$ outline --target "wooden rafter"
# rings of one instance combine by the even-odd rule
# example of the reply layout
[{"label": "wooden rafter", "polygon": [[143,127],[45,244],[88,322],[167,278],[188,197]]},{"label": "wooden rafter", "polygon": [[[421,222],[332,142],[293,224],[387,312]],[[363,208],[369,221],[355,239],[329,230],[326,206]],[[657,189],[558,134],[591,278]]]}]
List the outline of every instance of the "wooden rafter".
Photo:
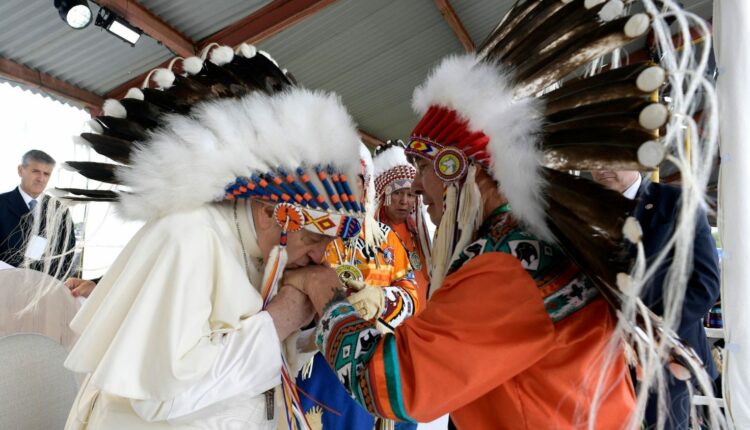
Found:
[{"label": "wooden rafter", "polygon": [[200,41],[197,46],[201,48],[211,43],[217,43],[230,46],[236,46],[242,43],[257,43],[278,33],[334,3],[337,0],[275,0],[254,13],[238,21],[224,29]]},{"label": "wooden rafter", "polygon": [[28,67],[5,58],[0,58],[0,75],[10,80],[18,82],[30,87],[39,89],[47,93],[62,97],[74,103],[82,105],[92,111],[98,111],[104,101],[102,97],[94,93],[83,89],[54,77],[48,74]]},{"label": "wooden rafter", "polygon": [[[299,22],[305,18],[334,3],[337,0],[276,0],[247,17],[224,29],[196,43],[189,39],[139,3],[133,0],[99,0],[99,5],[110,9],[180,56],[186,57],[193,55],[205,46],[212,43],[234,46],[244,43],[257,43]],[[131,87],[139,87],[145,77],[145,73],[130,80],[107,93],[105,97],[80,88],[44,73],[0,57],[0,75],[32,87],[63,97],[86,107],[95,115],[99,112],[105,98],[121,98]],[[363,142],[372,149],[385,142],[380,139],[362,130],[358,130]],[[165,67],[170,60],[168,60],[156,67]]]},{"label": "wooden rafter", "polygon": [[[217,43],[232,46],[236,46],[242,43],[256,43],[273,35],[283,30],[333,3],[336,0],[274,0],[269,4],[232,25],[200,41],[195,44],[194,51],[198,52],[205,46],[211,43]],[[144,73],[126,82],[105,94],[107,98],[121,98],[130,88],[140,86],[147,74]],[[167,61],[156,67],[163,67],[169,62]]]},{"label": "wooden rafter", "polygon": [[[646,46],[633,52],[628,55],[627,64],[631,64],[638,62],[647,61],[651,59],[650,50],[653,50],[656,44],[654,33],[650,32],[646,40]],[[704,38],[700,28],[695,26],[689,28],[691,40],[693,44],[697,44],[703,42]],[[684,43],[684,41],[681,33],[676,33],[672,35],[672,42],[676,49],[681,50]],[[707,20],[709,31],[712,31],[712,17]]]},{"label": "wooden rafter", "polygon": [[385,143],[383,140],[361,129],[358,129],[359,134],[362,141],[365,145],[371,149],[375,149],[376,147]]},{"label": "wooden rafter", "polygon": [[145,7],[134,0],[96,0],[101,7],[105,7],[113,11],[122,17],[134,26],[139,28],[152,38],[161,43],[176,54],[185,57],[192,56],[195,52],[195,43],[191,39],[184,35]]},{"label": "wooden rafter", "polygon": [[[295,24],[335,2],[337,0],[276,0],[240,21],[196,43],[175,29],[152,12],[134,0],[100,0],[96,2],[102,7],[107,7],[177,54],[184,57],[193,55],[205,46],[214,42],[235,47],[241,43],[257,43]],[[107,93],[104,97],[23,65],[0,57],[0,75],[26,85],[67,99],[86,108],[95,116],[99,113],[105,98],[122,98],[129,88],[140,86],[146,74],[139,75]],[[372,149],[385,142],[381,139],[360,129],[359,133],[363,142]],[[170,60],[168,60],[156,67],[165,67]]]},{"label": "wooden rafter", "polygon": [[[134,26],[139,28],[150,37],[159,42],[178,55],[185,57],[193,55],[195,51],[195,43],[135,0],[98,0],[97,4],[102,7],[106,7],[122,17]],[[97,94],[80,88],[56,78],[48,74],[38,71],[4,58],[0,58],[0,74],[10,79],[24,84],[68,99],[75,103],[85,105],[94,115],[99,111],[105,98]],[[130,81],[117,88],[126,88],[123,92],[112,91],[107,96],[115,95],[123,96],[128,89],[134,86],[138,86],[146,74]]]},{"label": "wooden rafter", "polygon": [[435,3],[442,15],[461,43],[467,52],[473,52],[476,50],[475,45],[471,37],[463,25],[460,19],[448,0],[434,0]]}]

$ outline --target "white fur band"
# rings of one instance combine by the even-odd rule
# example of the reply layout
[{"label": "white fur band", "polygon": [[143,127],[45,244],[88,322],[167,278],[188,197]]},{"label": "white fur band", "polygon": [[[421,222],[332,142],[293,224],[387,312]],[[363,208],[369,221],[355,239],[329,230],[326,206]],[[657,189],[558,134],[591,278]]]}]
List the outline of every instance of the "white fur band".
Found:
[{"label": "white fur band", "polygon": [[507,73],[495,66],[479,61],[474,54],[447,57],[433,70],[427,80],[415,90],[412,104],[417,114],[424,115],[431,106],[441,106],[456,111],[459,116],[468,121],[469,129],[473,131],[481,131],[491,139],[486,149],[491,157],[490,173],[498,183],[500,192],[506,197],[511,205],[514,215],[543,240],[552,240],[553,236],[545,223],[545,203],[542,195],[545,181],[542,175],[542,153],[539,147],[538,133],[541,129],[540,101],[530,98],[514,101],[512,93],[512,82]]},{"label": "white fur band", "polygon": [[358,137],[353,121],[335,94],[295,88],[272,96],[255,93],[239,99],[225,99],[207,102],[193,107],[190,116],[171,115],[162,128],[153,134],[150,140],[139,146],[131,155],[131,167],[118,170],[117,175],[133,193],[123,193],[120,210],[125,217],[133,219],[149,219],[177,211],[190,209],[223,198],[225,187],[239,177],[246,177],[253,173],[265,173],[282,167],[290,171],[301,166],[331,165],[337,170],[352,178],[357,178],[359,162]]}]

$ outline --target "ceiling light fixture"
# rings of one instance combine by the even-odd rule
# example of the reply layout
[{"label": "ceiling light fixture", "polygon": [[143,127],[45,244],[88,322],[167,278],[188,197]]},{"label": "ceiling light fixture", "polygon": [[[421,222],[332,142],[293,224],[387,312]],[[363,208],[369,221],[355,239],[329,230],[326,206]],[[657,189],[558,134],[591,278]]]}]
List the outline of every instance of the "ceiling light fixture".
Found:
[{"label": "ceiling light fixture", "polygon": [[95,25],[103,28],[132,46],[134,46],[139,39],[143,31],[129,24],[126,20],[117,15],[109,9],[102,7],[100,9],[95,22]]},{"label": "ceiling light fixture", "polygon": [[92,20],[92,13],[86,0],[55,0],[54,5],[61,17],[68,25],[74,29],[81,29],[89,25]]}]

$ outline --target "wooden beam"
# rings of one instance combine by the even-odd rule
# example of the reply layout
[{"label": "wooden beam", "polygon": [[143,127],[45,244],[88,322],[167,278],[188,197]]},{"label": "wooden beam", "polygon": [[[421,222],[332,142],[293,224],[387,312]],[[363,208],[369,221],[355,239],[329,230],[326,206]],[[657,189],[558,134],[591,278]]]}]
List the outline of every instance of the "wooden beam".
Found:
[{"label": "wooden beam", "polygon": [[450,27],[456,35],[462,45],[467,52],[474,52],[476,49],[474,42],[463,25],[460,19],[448,0],[434,0],[434,2]]},{"label": "wooden beam", "polygon": [[0,75],[10,80],[21,83],[27,86],[35,88],[47,93],[62,97],[76,104],[82,105],[90,111],[97,112],[101,107],[104,101],[104,98],[95,93],[83,89],[54,77],[48,74],[28,67],[5,58],[0,57]]},{"label": "wooden beam", "polygon": [[191,39],[184,35],[138,2],[134,0],[96,0],[99,6],[108,8],[122,17],[134,26],[139,28],[151,37],[165,46],[179,56],[186,57],[194,55],[195,51],[195,44]]},{"label": "wooden beam", "polygon": [[[224,29],[202,40],[195,45],[195,52],[199,52],[202,48],[211,43],[217,43],[230,46],[236,46],[242,43],[256,43],[273,35],[293,25],[307,17],[337,1],[335,0],[275,0],[264,7]],[[140,87],[147,73],[143,73],[113,89],[106,94],[106,98],[121,98],[131,87]],[[131,2],[133,0],[107,0],[114,3]],[[171,60],[167,61],[153,68],[165,67]]]},{"label": "wooden beam", "polygon": [[236,46],[242,43],[257,43],[270,37],[292,26],[335,2],[337,0],[275,0],[254,13],[238,21],[226,28],[200,41],[197,45],[201,49],[211,43],[218,43],[222,45]]},{"label": "wooden beam", "polygon": [[362,141],[369,148],[374,150],[376,147],[385,143],[383,140],[361,129],[358,129],[359,134]]}]

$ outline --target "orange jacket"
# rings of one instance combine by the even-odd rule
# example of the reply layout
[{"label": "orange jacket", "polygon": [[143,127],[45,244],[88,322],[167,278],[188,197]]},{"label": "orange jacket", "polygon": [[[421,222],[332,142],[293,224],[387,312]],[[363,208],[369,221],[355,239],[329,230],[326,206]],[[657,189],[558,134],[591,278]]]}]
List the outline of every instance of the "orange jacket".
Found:
[{"label": "orange jacket", "polygon": [[[426,259],[418,245],[418,239],[408,228],[406,223],[390,224],[389,225],[401,240],[403,246],[407,253],[417,252],[421,266],[419,270],[412,266],[414,273],[414,277],[417,285],[419,301],[423,306],[427,301],[427,293],[429,286],[429,269],[427,266]],[[408,243],[403,243],[405,241]]]},{"label": "orange jacket", "polygon": [[[390,334],[381,335],[371,322],[363,321],[348,303],[341,301],[328,306],[318,326],[317,342],[326,359],[355,400],[373,414],[391,419],[426,422],[450,412],[459,429],[569,429],[586,428],[603,362],[615,325],[615,320],[606,304],[570,261],[555,248],[504,222],[500,221],[490,225],[475,243],[466,248],[461,260],[432,297],[423,312],[409,319]],[[625,426],[634,407],[634,394],[624,358],[618,349],[614,354],[610,372],[603,376],[604,393],[595,420],[595,429],[619,429]]]},{"label": "orange jacket", "polygon": [[[604,300],[598,299],[555,325],[547,315],[537,286],[515,257],[507,254],[491,253],[474,258],[457,272],[449,276],[420,315],[409,320],[397,330],[395,337],[405,412],[416,421],[430,421],[448,412],[459,429],[567,429],[584,428],[593,399],[601,361],[616,323]],[[615,365],[603,385],[610,393],[602,401],[595,429],[619,429],[625,425],[634,406],[634,395],[624,358],[617,356]],[[582,415],[577,417],[577,407]]]}]

